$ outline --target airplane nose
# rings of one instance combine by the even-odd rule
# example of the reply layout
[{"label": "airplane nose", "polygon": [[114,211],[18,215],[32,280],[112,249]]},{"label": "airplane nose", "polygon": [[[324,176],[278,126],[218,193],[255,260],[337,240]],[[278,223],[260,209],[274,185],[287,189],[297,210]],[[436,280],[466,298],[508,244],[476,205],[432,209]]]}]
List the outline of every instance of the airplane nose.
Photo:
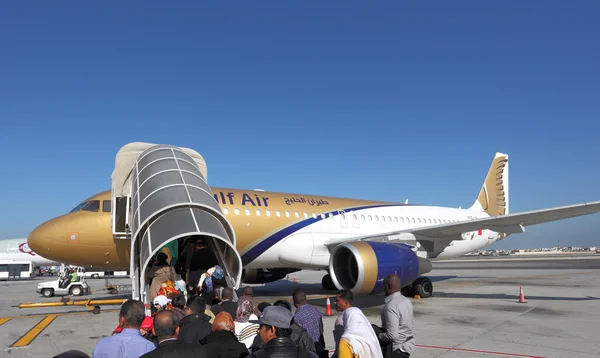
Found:
[{"label": "airplane nose", "polygon": [[27,241],[29,248],[40,255],[43,255],[51,250],[51,244],[53,240],[52,234],[54,225],[50,220],[40,225],[33,230],[28,236]]}]

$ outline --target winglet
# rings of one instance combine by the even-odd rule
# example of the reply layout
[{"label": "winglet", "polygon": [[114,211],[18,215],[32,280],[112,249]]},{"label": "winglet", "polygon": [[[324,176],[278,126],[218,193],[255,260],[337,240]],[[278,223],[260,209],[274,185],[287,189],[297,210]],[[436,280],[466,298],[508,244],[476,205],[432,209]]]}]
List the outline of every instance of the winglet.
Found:
[{"label": "winglet", "polygon": [[509,213],[509,198],[508,155],[503,153],[496,153],[480,191],[476,200],[469,210],[484,211],[493,216],[505,215]]}]

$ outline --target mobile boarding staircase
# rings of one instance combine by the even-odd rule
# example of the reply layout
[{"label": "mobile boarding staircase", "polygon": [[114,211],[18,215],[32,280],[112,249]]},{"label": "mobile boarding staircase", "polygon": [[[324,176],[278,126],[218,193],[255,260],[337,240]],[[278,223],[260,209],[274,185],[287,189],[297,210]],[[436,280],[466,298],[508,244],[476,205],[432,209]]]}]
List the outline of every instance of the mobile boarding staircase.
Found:
[{"label": "mobile boarding staircase", "polygon": [[225,272],[225,278],[228,286],[237,289],[241,281],[242,269],[241,257],[236,249],[236,240],[233,228],[222,212],[207,182],[207,166],[202,156],[191,149],[137,142],[133,142],[122,147],[116,155],[115,168],[112,175],[111,204],[111,220],[112,232],[115,240],[130,240],[130,273],[132,281],[132,298],[150,304],[147,290],[146,277],[149,262],[166,244],[184,237],[200,235],[205,238],[208,245],[215,253],[219,263]]}]

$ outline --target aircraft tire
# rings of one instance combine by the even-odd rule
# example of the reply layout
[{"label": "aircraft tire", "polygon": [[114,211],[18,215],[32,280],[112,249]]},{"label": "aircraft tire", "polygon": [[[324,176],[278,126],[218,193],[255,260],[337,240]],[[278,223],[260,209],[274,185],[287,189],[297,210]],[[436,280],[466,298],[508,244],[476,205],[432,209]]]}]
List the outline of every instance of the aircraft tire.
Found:
[{"label": "aircraft tire", "polygon": [[322,277],[322,288],[326,290],[335,290],[337,289],[335,286],[331,277],[332,276],[328,274]]},{"label": "aircraft tire", "polygon": [[433,285],[430,279],[426,277],[420,277],[412,284],[414,294],[418,294],[421,298],[428,298],[432,296],[433,294]]}]

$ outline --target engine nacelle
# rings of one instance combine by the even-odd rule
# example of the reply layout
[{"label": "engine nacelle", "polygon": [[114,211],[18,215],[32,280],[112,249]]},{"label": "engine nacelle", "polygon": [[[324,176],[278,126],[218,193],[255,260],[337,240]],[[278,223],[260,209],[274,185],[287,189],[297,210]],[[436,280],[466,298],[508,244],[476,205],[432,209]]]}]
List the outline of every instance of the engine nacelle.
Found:
[{"label": "engine nacelle", "polygon": [[383,281],[386,276],[394,273],[399,276],[403,287],[409,285],[421,275],[431,271],[432,266],[430,260],[416,256],[411,246],[401,243],[359,241],[342,244],[334,248],[330,258],[329,271],[335,286],[339,289],[347,289],[356,294],[363,295],[374,294],[383,292]]},{"label": "engine nacelle", "polygon": [[300,271],[300,269],[282,268],[276,268],[274,269],[244,269],[242,273],[242,277],[241,282],[248,284],[255,284],[268,283],[279,280],[283,278],[288,274],[294,272]]}]

